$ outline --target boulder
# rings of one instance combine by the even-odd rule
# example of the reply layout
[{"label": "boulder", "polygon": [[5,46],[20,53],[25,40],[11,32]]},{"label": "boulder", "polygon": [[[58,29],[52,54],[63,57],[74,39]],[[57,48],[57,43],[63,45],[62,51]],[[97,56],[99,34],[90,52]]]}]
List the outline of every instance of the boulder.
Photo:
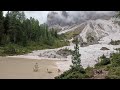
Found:
[{"label": "boulder", "polygon": [[111,50],[106,47],[103,47],[99,50]]}]

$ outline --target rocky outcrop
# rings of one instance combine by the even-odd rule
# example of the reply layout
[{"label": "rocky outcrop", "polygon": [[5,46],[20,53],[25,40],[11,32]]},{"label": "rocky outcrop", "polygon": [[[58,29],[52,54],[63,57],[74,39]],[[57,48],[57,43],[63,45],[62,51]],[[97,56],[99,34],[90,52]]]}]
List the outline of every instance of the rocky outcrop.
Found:
[{"label": "rocky outcrop", "polygon": [[41,57],[54,58],[68,58],[66,57],[72,54],[72,51],[66,48],[63,49],[55,50],[51,50],[47,51],[47,50],[43,52],[39,53],[39,55],[37,56]]},{"label": "rocky outcrop", "polygon": [[98,41],[102,38],[106,36],[110,35],[114,33],[116,33],[120,31],[120,26],[117,24],[113,24],[115,23],[110,20],[103,20],[97,19],[99,20],[92,20],[88,21],[86,26],[79,35],[79,38],[80,36],[83,40],[81,41],[84,42],[88,44],[88,45],[93,44],[98,44]]},{"label": "rocky outcrop", "polygon": [[62,57],[67,58],[67,56],[72,54],[72,51],[68,49],[61,49],[56,52],[58,55],[64,56]]},{"label": "rocky outcrop", "polygon": [[41,57],[54,58],[62,58],[62,56],[55,53],[57,52],[53,50],[54,51],[46,51],[42,53],[41,53],[37,56]]},{"label": "rocky outcrop", "polygon": [[111,50],[106,47],[103,47],[99,50]]}]

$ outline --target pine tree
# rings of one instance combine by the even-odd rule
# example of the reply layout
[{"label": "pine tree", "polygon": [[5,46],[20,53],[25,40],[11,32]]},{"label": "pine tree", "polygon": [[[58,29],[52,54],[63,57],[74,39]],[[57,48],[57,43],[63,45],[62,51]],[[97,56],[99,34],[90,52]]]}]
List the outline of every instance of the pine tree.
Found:
[{"label": "pine tree", "polygon": [[80,68],[81,66],[80,64],[81,62],[80,58],[81,54],[79,54],[79,47],[78,42],[79,44],[78,39],[77,37],[75,40],[75,45],[74,49],[76,50],[73,51],[72,58],[73,67],[77,68],[75,67]]},{"label": "pine tree", "polygon": [[39,25],[39,21],[31,17],[29,18],[31,19],[26,18],[24,12],[20,11],[8,11],[5,17],[3,17],[3,13],[1,10],[0,15],[0,44],[4,45],[6,44],[13,43],[11,44],[16,44],[24,46],[29,45],[29,43],[33,42],[38,43],[42,45],[46,45],[51,46],[59,39],[59,37],[56,31],[53,28],[53,31],[49,31],[48,28],[49,27],[45,24]]},{"label": "pine tree", "polygon": [[8,11],[4,20],[4,24],[5,32],[3,33],[8,34],[9,30],[9,26],[10,20],[9,15],[9,11]]},{"label": "pine tree", "polygon": [[21,23],[25,20],[25,15],[24,11],[19,12],[21,11],[19,11],[18,15],[18,19],[19,19]]},{"label": "pine tree", "polygon": [[0,11],[0,43],[1,45],[2,38],[4,34],[4,26],[3,21],[4,23],[3,11]]}]

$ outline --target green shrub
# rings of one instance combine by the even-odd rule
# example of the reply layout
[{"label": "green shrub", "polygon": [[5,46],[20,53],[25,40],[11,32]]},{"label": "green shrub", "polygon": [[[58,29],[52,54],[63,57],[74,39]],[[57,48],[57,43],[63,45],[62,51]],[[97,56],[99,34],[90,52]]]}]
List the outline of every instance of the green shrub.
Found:
[{"label": "green shrub", "polygon": [[115,66],[120,66],[120,54],[118,53],[113,53],[110,58],[111,60],[112,66],[117,67]]},{"label": "green shrub", "polygon": [[0,53],[1,51],[0,55],[15,55],[24,54],[29,52],[31,51],[27,49],[27,48],[19,46],[20,45],[13,44],[9,44],[5,46],[0,49]]},{"label": "green shrub", "polygon": [[53,45],[53,48],[63,47],[64,46],[68,46],[69,45],[69,41],[65,40],[56,40]]},{"label": "green shrub", "polygon": [[66,71],[62,74],[59,76],[55,77],[55,79],[82,79],[86,77],[85,70],[82,68],[78,68],[70,67],[72,68]]},{"label": "green shrub", "polygon": [[120,76],[120,66],[118,67],[113,67],[110,69],[108,74],[111,75],[116,75]]},{"label": "green shrub", "polygon": [[106,76],[105,79],[120,79],[120,76],[114,75],[108,75],[110,76]]},{"label": "green shrub", "polygon": [[85,78],[85,75],[78,72],[73,72],[69,74],[68,74],[65,79],[81,79]]},{"label": "green shrub", "polygon": [[16,53],[20,51],[18,50],[17,50],[16,46],[12,44],[7,45],[6,47],[4,47],[3,51],[4,49],[3,53],[10,54],[16,54]]},{"label": "green shrub", "polygon": [[82,67],[78,68],[70,67],[72,68],[68,70],[64,72],[64,73],[59,76],[55,77],[55,79],[81,79],[90,78],[94,76],[93,68],[91,67],[87,67],[86,69],[80,68]]},{"label": "green shrub", "polygon": [[95,63],[95,66],[101,66],[110,64],[110,59],[109,58],[105,58],[107,57],[103,54],[100,58],[100,63],[99,61],[96,65]]},{"label": "green shrub", "polygon": [[102,59],[100,63],[101,65],[105,65],[110,64],[110,62],[109,58],[105,58],[107,59]]},{"label": "green shrub", "polygon": [[71,71],[74,71],[72,72],[76,71],[80,73],[85,74],[85,69],[81,67],[77,66],[75,67],[71,66]]},{"label": "green shrub", "polygon": [[80,79],[85,78],[85,75],[80,73],[81,72],[76,71],[72,72],[67,71],[69,72],[65,72],[59,76],[55,77],[55,79]]},{"label": "green shrub", "polygon": [[93,67],[89,67],[89,65],[85,70],[86,74],[86,78],[90,78],[94,76]]},{"label": "green shrub", "polygon": [[111,64],[107,64],[109,65],[105,66],[104,70],[107,71],[111,70],[109,69],[113,67],[112,66]]},{"label": "green shrub", "polygon": [[66,39],[72,39],[72,37],[74,37],[78,35],[79,35],[82,30],[73,30],[75,31],[70,31],[65,33],[64,35]]},{"label": "green shrub", "polygon": [[115,45],[119,45],[120,44],[120,40],[115,40],[114,42],[111,38],[111,42],[108,44]]},{"label": "green shrub", "polygon": [[0,55],[3,55],[1,56],[6,55],[18,55],[22,54],[29,53],[34,50],[49,49],[57,48],[69,45],[69,41],[61,40],[57,39],[53,44],[52,46],[44,44],[39,42],[29,41],[28,42],[27,46],[23,46],[19,44],[7,44],[3,46],[0,47]]}]

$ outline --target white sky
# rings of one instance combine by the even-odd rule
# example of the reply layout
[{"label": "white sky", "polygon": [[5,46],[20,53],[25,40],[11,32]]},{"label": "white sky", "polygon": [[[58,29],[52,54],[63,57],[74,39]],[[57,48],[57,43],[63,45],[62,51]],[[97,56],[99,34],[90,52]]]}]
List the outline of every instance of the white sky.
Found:
[{"label": "white sky", "polygon": [[46,21],[47,17],[47,15],[49,11],[25,11],[25,14],[28,18],[33,17],[34,17],[34,18],[39,20],[39,23],[44,23]]}]

